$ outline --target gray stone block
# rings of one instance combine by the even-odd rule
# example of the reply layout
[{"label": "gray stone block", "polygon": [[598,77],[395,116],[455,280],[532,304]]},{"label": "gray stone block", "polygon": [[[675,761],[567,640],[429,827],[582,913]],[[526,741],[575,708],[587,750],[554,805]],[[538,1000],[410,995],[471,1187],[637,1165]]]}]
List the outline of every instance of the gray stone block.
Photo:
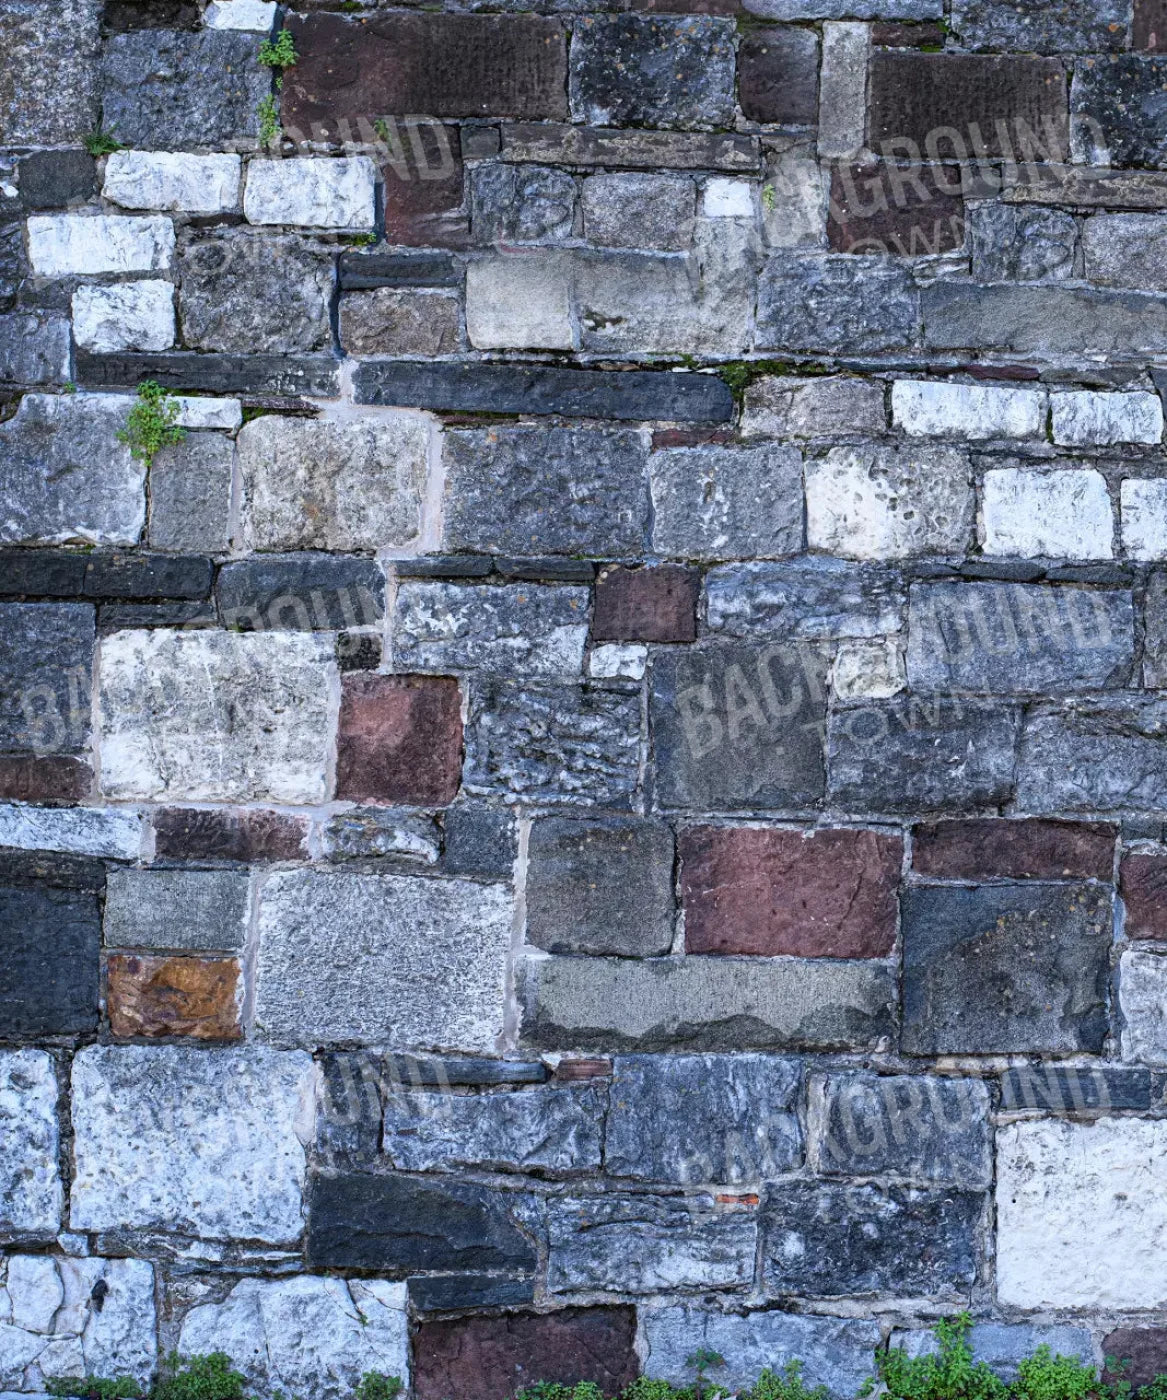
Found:
[{"label": "gray stone block", "polygon": [[954,0],[950,23],[953,32],[961,47],[972,50],[1000,50],[1027,53],[1097,53],[1126,48],[1130,31],[1131,15],[1130,0],[1070,0],[1066,3],[1029,10],[1019,8],[1008,0]]},{"label": "gray stone block", "polygon": [[672,830],[662,823],[632,819],[583,821],[573,818],[537,817],[529,836],[526,895],[527,941],[550,952],[642,956],[669,952],[673,939],[674,905],[673,887],[674,843]]},{"label": "gray stone block", "polygon": [[556,242],[572,237],[576,194],[575,180],[568,172],[547,167],[506,165],[491,163],[475,167],[470,176],[471,231],[475,240],[484,243]]},{"label": "gray stone block", "polygon": [[534,1281],[508,1278],[489,1274],[460,1274],[456,1275],[427,1275],[408,1279],[409,1302],[419,1312],[453,1312],[474,1309],[521,1308],[534,1302]]},{"label": "gray stone block", "polygon": [[0,603],[0,752],[81,753],[89,738],[93,656],[95,640],[94,610],[91,605],[67,603]]},{"label": "gray stone block", "polygon": [[1029,883],[1023,886],[915,887],[905,890],[902,901],[904,956],[904,1009],[903,1050],[909,1054],[1101,1053],[1107,1032],[1107,992],[1113,925],[1111,896],[1101,886]]},{"label": "gray stone block", "polygon": [[649,475],[654,510],[653,551],[669,558],[718,559],[741,557],[778,557],[798,553],[803,545],[802,457],[797,448],[775,445],[751,448],[711,446],[675,449],[653,453],[649,459]]},{"label": "gray stone block", "polygon": [[249,916],[249,877],[245,871],[164,869],[112,869],[108,877],[104,919],[104,939],[107,946],[233,952],[243,948]]},{"label": "gray stone block", "polygon": [[[65,0],[47,5],[38,0],[4,0],[0,5],[0,49],[5,55],[5,75],[0,87],[0,147],[65,145],[77,141],[97,124],[102,0]],[[54,54],[53,64],[45,63],[45,54]]]},{"label": "gray stone block", "polygon": [[1160,213],[1100,213],[1088,218],[1083,225],[1082,241],[1085,273],[1088,280],[1103,286],[1136,288],[1146,290],[1167,290],[1167,268],[1163,265],[1167,252],[1167,217]]},{"label": "gray stone block", "polygon": [[604,1169],[609,1176],[694,1185],[717,1184],[755,1189],[759,1182],[797,1169],[802,1163],[802,1141],[797,1112],[802,1070],[798,1061],[751,1054],[733,1056],[683,1055],[623,1056],[614,1061],[604,1145]]},{"label": "gray stone block", "polygon": [[69,378],[71,351],[70,325],[68,320],[46,315],[19,312],[0,316],[0,382],[24,385],[63,383]]},{"label": "gray stone block", "polygon": [[[48,880],[30,880],[0,884],[0,1012],[7,1039],[20,1041],[59,1035],[75,1035],[95,1032],[98,1023],[100,918],[97,895],[88,889],[54,887]],[[11,839],[0,834],[0,843],[11,844]]]},{"label": "gray stone block", "polygon": [[399,810],[380,807],[357,807],[327,819],[322,835],[322,852],[331,860],[386,858],[424,865],[436,865],[441,853],[441,833],[433,817],[407,809]]},{"label": "gray stone block", "polygon": [[[974,277],[983,282],[1058,280],[1072,276],[1074,255],[1077,242],[1077,225],[1073,216],[1059,211],[1003,204],[986,204],[971,210],[968,219]],[[1154,286],[1154,282],[1141,282],[1141,286]]]},{"label": "gray stone block", "polygon": [[57,1116],[58,1085],[53,1059],[44,1051],[27,1049],[0,1051],[0,1180],[0,1225],[7,1231],[42,1231],[53,1235],[60,1229],[63,1193],[59,1170],[59,1128]]},{"label": "gray stone block", "polygon": [[1137,53],[1098,57],[1091,62],[1077,65],[1071,92],[1071,113],[1089,118],[1100,132],[1105,143],[1105,156],[1090,163],[1114,166],[1136,166],[1163,168],[1167,162],[1167,115],[1154,95],[1161,91],[1167,69],[1167,58]]},{"label": "gray stone block", "polygon": [[1037,707],[1027,714],[1018,756],[1017,799],[1020,810],[1036,813],[1089,812],[1158,812],[1167,802],[1167,748],[1163,741],[1167,704],[1156,697],[1076,700],[1063,707],[1051,706]]},{"label": "gray stone block", "polygon": [[757,346],[796,351],[867,353],[911,346],[919,335],[920,312],[919,295],[906,268],[895,261],[846,256],[795,255],[783,252],[768,260],[759,279]]},{"label": "gray stone block", "polygon": [[346,353],[351,356],[388,355],[414,355],[430,357],[457,353],[461,347],[460,304],[456,294],[422,289],[381,287],[347,294],[340,302],[339,339]]},{"label": "gray stone block", "polygon": [[338,363],[331,356],[251,355],[204,354],[188,353],[90,355],[80,350],[77,355],[77,376],[80,383],[93,386],[133,388],[144,379],[154,379],[165,387],[185,392],[267,394],[286,396],[336,397],[338,390]]},{"label": "gray stone block", "polygon": [[696,186],[692,180],[681,176],[611,171],[590,176],[583,182],[582,197],[584,235],[589,242],[600,246],[656,249],[664,251],[683,251],[691,245],[694,230]]},{"label": "gray stone block", "polygon": [[992,1156],[989,1124],[990,1096],[982,1080],[840,1072],[815,1076],[810,1080],[808,1125],[810,1164],[820,1175],[901,1180],[921,1185],[944,1185],[974,1190],[987,1190],[992,1181]]},{"label": "gray stone block", "polygon": [[650,1294],[677,1288],[703,1289],[742,1286],[752,1281],[758,1226],[753,1212],[715,1207],[711,1196],[694,1195],[683,1200],[607,1194],[577,1198],[552,1198],[548,1204],[548,1288],[550,1292],[604,1291],[625,1294]]},{"label": "gray stone block", "polygon": [[1157,1105],[1162,1095],[1149,1070],[1141,1068],[1115,1068],[1094,1065],[1074,1066],[1047,1062],[1008,1070],[1000,1077],[1000,1104],[1004,1112],[1040,1112],[1044,1114],[1068,1116],[1090,1112],[1104,1113],[1116,1109],[1148,1110]]},{"label": "gray stone block", "polygon": [[229,520],[234,444],[225,434],[192,432],[182,444],[161,449],[150,468],[150,515],[147,535],[151,547],[164,550],[199,551],[215,554],[225,553],[229,546]]},{"label": "gray stone block", "polygon": [[444,834],[443,868],[450,874],[477,878],[511,880],[519,843],[515,816],[507,809],[500,810],[472,803],[459,802],[447,808],[443,818]]},{"label": "gray stone block", "polygon": [[894,1030],[895,985],[891,969],[873,961],[690,957],[644,960],[558,957],[530,960],[523,967],[524,1044],[549,1049],[711,1050],[766,1049],[873,1049]]},{"label": "gray stone block", "polygon": [[245,631],[280,630],[329,631],[342,628],[374,627],[382,621],[385,603],[385,575],[380,565],[372,559],[314,553],[283,556],[260,556],[229,562],[219,569],[215,592],[224,626]]},{"label": "gray stone block", "polygon": [[977,1278],[980,1255],[979,1242],[986,1197],[967,1191],[804,1182],[769,1186],[762,1203],[763,1285],[768,1295],[824,1298],[881,1295],[954,1299],[965,1294]]},{"label": "gray stone block", "polygon": [[711,569],[706,578],[706,626],[709,631],[736,637],[789,637],[799,639],[878,637],[902,630],[907,590],[899,574],[887,569],[827,558],[812,557],[783,563],[740,563]]},{"label": "gray stone block", "polygon": [[720,170],[734,172],[757,172],[760,166],[760,146],[756,137],[733,133],[714,134],[626,129],[601,129],[545,123],[521,123],[505,124],[501,134],[503,159],[512,161],[637,169]]},{"label": "gray stone block", "polygon": [[881,435],[886,431],[885,386],[880,382],[851,377],[833,376],[818,378],[783,375],[768,375],[747,386],[744,397],[741,431],[744,438],[811,438],[864,435]]}]

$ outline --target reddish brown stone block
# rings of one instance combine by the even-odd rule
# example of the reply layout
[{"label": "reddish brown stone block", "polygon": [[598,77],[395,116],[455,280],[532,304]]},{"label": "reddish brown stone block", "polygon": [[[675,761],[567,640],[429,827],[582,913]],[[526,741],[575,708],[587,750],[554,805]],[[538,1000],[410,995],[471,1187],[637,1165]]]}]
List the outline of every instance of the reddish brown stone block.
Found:
[{"label": "reddish brown stone block", "polygon": [[692,827],[680,834],[682,898],[685,914],[686,950],[692,953],[740,954],[854,958],[886,956],[894,947],[902,850],[900,838],[856,829],[821,830],[809,834],[785,829]]},{"label": "reddish brown stone block", "polygon": [[220,809],[164,808],[156,812],[154,822],[157,855],[168,859],[237,861],[243,863],[307,859],[308,824],[305,820],[268,810],[233,811]]},{"label": "reddish brown stone block", "polygon": [[196,1039],[239,1039],[242,1034],[240,1023],[240,965],[236,959],[153,956],[112,954],[107,961],[107,1001],[112,1032],[116,1036],[184,1036]]},{"label": "reddish brown stone block", "polygon": [[605,1058],[561,1059],[555,1068],[554,1076],[558,1081],[578,1081],[606,1077],[612,1073],[612,1061]]},{"label": "reddish brown stone block", "polygon": [[1125,934],[1131,938],[1154,939],[1167,939],[1167,856],[1131,854],[1122,859],[1120,875],[1120,891],[1126,910]]},{"label": "reddish brown stone block", "polygon": [[390,158],[381,160],[387,241],[391,244],[431,247],[461,247],[469,243],[469,221],[464,206],[464,170],[459,129],[454,125],[429,121],[410,121],[387,126],[390,136]]},{"label": "reddish brown stone block", "polygon": [[593,635],[596,640],[639,642],[692,642],[696,636],[696,609],[700,578],[698,571],[679,565],[662,565],[637,569],[614,567],[602,571],[596,583]]},{"label": "reddish brown stone block", "polygon": [[534,119],[566,117],[566,31],[557,19],[528,15],[479,15],[400,12],[359,19],[332,14],[317,14],[288,21],[300,58],[286,74],[281,106],[284,128],[295,140],[332,139],[350,134],[366,140],[360,126],[383,116],[421,113],[433,117],[495,116]]},{"label": "reddish brown stone block", "polygon": [[[1107,1359],[1107,1374],[1109,1379],[1123,1381],[1136,1388],[1149,1384],[1159,1375],[1167,1375],[1167,1328],[1119,1328],[1106,1335],[1103,1344],[1103,1354]],[[1120,1370],[1111,1368],[1109,1364],[1110,1357],[1119,1363],[1128,1363]]]},{"label": "reddish brown stone block", "polygon": [[1167,52],[1167,0],[1135,0],[1132,48],[1137,51],[1157,53]]},{"label": "reddish brown stone block", "polygon": [[738,58],[739,102],[747,119],[761,123],[787,125],[811,125],[818,121],[818,38],[812,31],[782,26],[747,31],[739,47]]},{"label": "reddish brown stone block", "polygon": [[837,166],[832,169],[831,192],[828,220],[828,240],[832,251],[859,254],[884,253],[901,256],[916,256],[957,250],[964,245],[965,221],[960,171],[952,167],[902,166],[881,164],[869,166]]},{"label": "reddish brown stone block", "polygon": [[1116,828],[1105,823],[1089,824],[1035,819],[1023,820],[984,819],[942,821],[917,827],[913,836],[913,868],[916,874],[940,878],[977,880],[985,878],[1026,879],[1092,878],[1104,881],[1111,880]]},{"label": "reddish brown stone block", "polygon": [[344,677],[339,729],[336,795],[338,799],[442,807],[455,799],[460,782],[462,751],[461,695],[457,680],[448,677],[396,676],[354,672]]},{"label": "reddish brown stone block", "polygon": [[872,26],[871,40],[874,47],[901,48],[943,48],[946,37],[945,28],[940,23],[926,22],[876,21]]},{"label": "reddish brown stone block", "polygon": [[0,756],[0,799],[32,802],[53,801],[76,802],[83,800],[88,793],[92,780],[91,770],[77,759],[62,757],[37,757],[30,755],[11,756]]},{"label": "reddish brown stone block", "polygon": [[637,1377],[638,1366],[634,1350],[635,1310],[629,1306],[571,1308],[543,1315],[517,1314],[422,1323],[415,1338],[414,1388],[416,1400],[500,1400],[542,1380],[568,1385],[586,1381],[594,1382],[607,1394],[617,1393]]}]

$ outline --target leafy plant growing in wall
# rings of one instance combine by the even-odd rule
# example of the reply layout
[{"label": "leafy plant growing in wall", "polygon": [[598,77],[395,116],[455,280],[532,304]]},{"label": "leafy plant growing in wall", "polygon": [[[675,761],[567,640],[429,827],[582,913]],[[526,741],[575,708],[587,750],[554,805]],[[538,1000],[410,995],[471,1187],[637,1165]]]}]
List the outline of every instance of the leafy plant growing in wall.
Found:
[{"label": "leafy plant growing in wall", "polygon": [[[269,39],[262,42],[258,54],[260,64],[272,70],[275,76],[276,93],[282,90],[284,82],[283,72],[297,63],[299,58],[291,32],[283,27],[274,40]],[[260,125],[260,140],[265,146],[270,144],[280,135],[281,129],[275,94],[268,94],[259,104],[257,109]]]},{"label": "leafy plant growing in wall", "polygon": [[178,404],[175,396],[152,379],[139,384],[137,400],[128,417],[125,427],[117,433],[118,440],[129,447],[132,457],[150,467],[157,454],[162,448],[180,443],[186,438],[186,430],[177,424]]},{"label": "leafy plant growing in wall", "polygon": [[85,148],[90,156],[97,158],[124,149],[123,145],[111,132],[107,131],[99,125],[82,138]]}]

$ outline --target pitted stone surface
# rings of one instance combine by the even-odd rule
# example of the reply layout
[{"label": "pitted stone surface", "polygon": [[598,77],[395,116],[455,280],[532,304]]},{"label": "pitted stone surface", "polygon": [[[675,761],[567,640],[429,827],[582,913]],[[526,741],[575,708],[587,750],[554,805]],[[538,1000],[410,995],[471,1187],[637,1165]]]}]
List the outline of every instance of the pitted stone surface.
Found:
[{"label": "pitted stone surface", "polygon": [[653,545],[656,552],[672,558],[717,559],[740,557],[779,557],[798,553],[802,546],[802,457],[793,447],[776,446],[746,449],[713,447],[672,450],[653,454],[648,463],[654,512]]},{"label": "pitted stone surface", "polygon": [[28,219],[29,254],[34,272],[43,277],[67,277],[76,275],[167,271],[172,265],[175,243],[174,225],[163,217],[55,215],[41,215]]},{"label": "pitted stone surface", "polygon": [[57,1115],[58,1084],[53,1059],[43,1051],[27,1049],[0,1052],[0,1181],[0,1226],[8,1231],[55,1233],[60,1228],[63,1203],[63,1189],[58,1166],[59,1134]]},{"label": "pitted stone surface", "polygon": [[370,230],[375,220],[374,202],[376,167],[368,156],[341,159],[301,158],[293,160],[254,161],[249,164],[243,205],[246,218],[253,224],[294,225],[304,227]]},{"label": "pitted stone surface", "polygon": [[80,347],[96,353],[106,353],[129,350],[158,351],[170,348],[174,343],[176,331],[173,286],[165,281],[144,280],[113,287],[103,288],[83,286],[74,295],[72,305],[75,340]]},{"label": "pitted stone surface", "polygon": [[82,752],[88,741],[93,652],[95,640],[93,607],[77,603],[0,603],[0,751],[32,752],[39,756]]},{"label": "pitted stone surface", "polygon": [[[99,103],[98,61],[102,7],[98,0],[64,0],[58,5],[44,5],[38,0],[6,0],[0,11],[0,46],[6,57],[4,76],[0,81],[0,145],[5,147],[27,145],[56,145],[77,142],[95,126]],[[54,52],[60,61],[48,67],[43,60],[46,52]]]},{"label": "pitted stone surface", "polygon": [[114,869],[108,874],[104,912],[104,942],[113,947],[236,951],[242,948],[247,927],[249,875],[242,871],[220,870]]},{"label": "pitted stone surface", "polygon": [[181,155],[167,152],[115,151],[107,159],[102,189],[103,197],[127,209],[151,209],[206,214],[231,211],[238,207],[241,176],[241,158],[237,155]]}]

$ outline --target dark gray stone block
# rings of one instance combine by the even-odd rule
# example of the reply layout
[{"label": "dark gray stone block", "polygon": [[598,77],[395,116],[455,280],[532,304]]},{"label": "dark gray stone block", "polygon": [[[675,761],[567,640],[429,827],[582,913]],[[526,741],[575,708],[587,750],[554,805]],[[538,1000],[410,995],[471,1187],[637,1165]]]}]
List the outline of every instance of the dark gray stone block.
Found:
[{"label": "dark gray stone block", "polygon": [[784,637],[801,638],[879,637],[901,629],[906,599],[906,587],[898,574],[871,564],[858,565],[842,560],[815,557],[787,562],[755,562],[726,565],[711,570],[706,581],[706,625],[709,631],[739,637]]},{"label": "dark gray stone block", "polygon": [[141,599],[161,598],[174,599],[204,599],[209,596],[215,567],[210,559],[199,555],[169,555],[110,552],[93,554],[89,557],[84,582],[85,597]]},{"label": "dark gray stone block", "polygon": [[455,803],[444,813],[444,843],[443,868],[450,874],[487,879],[511,880],[517,853],[517,828],[514,816],[510,811],[465,803]]},{"label": "dark gray stone block", "polygon": [[7,603],[0,605],[0,751],[64,754],[80,752],[88,740],[92,702],[92,663],[95,640],[94,609],[88,605],[69,603]]},{"label": "dark gray stone block", "polygon": [[325,398],[335,397],[338,392],[338,363],[330,357],[298,357],[293,355],[207,354],[177,353],[172,354],[98,355],[77,352],[77,380],[88,387],[134,387],[144,379],[153,379],[164,387],[189,393],[300,395]]},{"label": "dark gray stone block", "polygon": [[555,242],[572,237],[576,196],[575,180],[568,172],[549,167],[521,166],[490,163],[477,167],[470,175],[471,230],[475,241],[480,243]]},{"label": "dark gray stone block", "polygon": [[422,1313],[522,1307],[534,1301],[534,1279],[514,1279],[488,1274],[423,1275],[408,1280],[409,1301],[415,1309]]},{"label": "dark gray stone block", "polygon": [[951,29],[962,47],[974,50],[1005,50],[1023,53],[1097,53],[1125,48],[1130,34],[1131,0],[1064,0],[1058,4],[1023,10],[1010,0],[954,0],[951,18]]},{"label": "dark gray stone block", "polygon": [[78,140],[95,126],[98,108],[102,0],[61,0],[57,3],[45,3],[41,0],[2,0],[0,7],[0,51],[4,56],[4,70],[0,88],[0,147],[61,145]]},{"label": "dark gray stone block", "polygon": [[1155,695],[1144,698],[1083,699],[1064,706],[1035,707],[1026,717],[1018,755],[1017,799],[1020,809],[1035,813],[1091,812],[1158,813],[1167,803],[1167,703]]},{"label": "dark gray stone block", "polygon": [[1005,1112],[1034,1112],[1058,1116],[1086,1113],[1105,1113],[1115,1110],[1147,1111],[1158,1104],[1161,1095],[1150,1070],[1136,1067],[1125,1068],[1097,1065],[1075,1066],[1047,1063],[1028,1065],[1003,1072],[1000,1079],[1000,1107]]},{"label": "dark gray stone block", "polygon": [[95,1031],[98,1025],[100,914],[97,894],[87,890],[60,887],[47,881],[43,884],[0,886],[0,1017],[6,1037],[23,1040],[50,1035],[72,1035]]},{"label": "dark gray stone block", "polygon": [[385,575],[375,559],[306,554],[281,557],[262,557],[227,563],[219,571],[215,591],[223,625],[247,631],[274,629],[289,630],[334,630],[375,625],[383,617],[385,604]]},{"label": "dark gray stone block", "polygon": [[45,210],[58,209],[88,200],[97,193],[97,175],[95,159],[82,149],[33,152],[21,161],[18,174],[18,185],[21,204],[28,210]]},{"label": "dark gray stone block", "polygon": [[920,319],[919,294],[906,268],[892,261],[841,255],[829,256],[782,253],[768,260],[759,278],[757,347],[773,347],[791,351],[834,352],[856,354],[903,348],[912,345],[918,336]]},{"label": "dark gray stone block", "polygon": [[1077,65],[1071,92],[1071,113],[1090,118],[1101,130],[1109,151],[1108,166],[1167,167],[1167,110],[1160,98],[1167,76],[1167,57],[1125,54],[1099,57]]},{"label": "dark gray stone block", "polygon": [[373,250],[369,251],[347,251],[341,254],[339,267],[340,287],[345,291],[369,289],[381,287],[437,287],[458,286],[461,280],[461,272],[452,255],[446,252],[396,252]]},{"label": "dark gray stone block", "polygon": [[71,353],[71,335],[69,319],[32,313],[14,312],[0,316],[0,382],[25,386],[60,383],[68,379]]}]

